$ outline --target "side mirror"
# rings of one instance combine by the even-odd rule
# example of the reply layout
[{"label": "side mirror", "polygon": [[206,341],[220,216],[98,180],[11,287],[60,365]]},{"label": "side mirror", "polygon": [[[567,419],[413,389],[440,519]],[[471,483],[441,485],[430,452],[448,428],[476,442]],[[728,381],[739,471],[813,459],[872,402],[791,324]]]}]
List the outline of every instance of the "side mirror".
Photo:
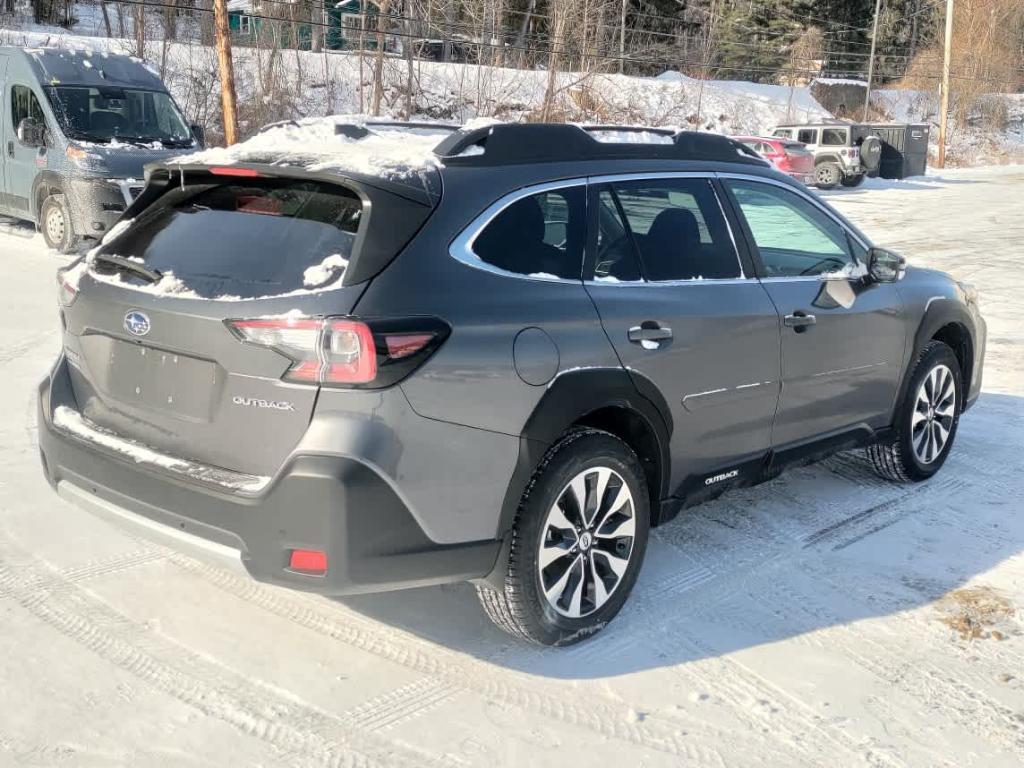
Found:
[{"label": "side mirror", "polygon": [[189,125],[189,129],[201,148],[205,147],[205,131],[202,125],[196,124]]},{"label": "side mirror", "polygon": [[869,251],[868,273],[875,282],[884,283],[895,282],[901,279],[905,273],[906,265],[905,258],[891,251],[875,247]]},{"label": "side mirror", "polygon": [[17,126],[17,136],[20,143],[26,146],[35,148],[46,146],[46,128],[44,124],[33,118],[28,117],[22,119]]}]

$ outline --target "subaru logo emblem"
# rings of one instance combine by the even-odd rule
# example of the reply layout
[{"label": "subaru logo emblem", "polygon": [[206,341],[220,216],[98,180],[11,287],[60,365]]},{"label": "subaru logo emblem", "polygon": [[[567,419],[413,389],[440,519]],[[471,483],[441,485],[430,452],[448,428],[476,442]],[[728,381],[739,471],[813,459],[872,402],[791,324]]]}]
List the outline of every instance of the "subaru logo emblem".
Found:
[{"label": "subaru logo emblem", "polygon": [[124,318],[124,327],[132,335],[141,337],[149,333],[151,326],[149,317],[145,313],[135,310],[127,313]]}]

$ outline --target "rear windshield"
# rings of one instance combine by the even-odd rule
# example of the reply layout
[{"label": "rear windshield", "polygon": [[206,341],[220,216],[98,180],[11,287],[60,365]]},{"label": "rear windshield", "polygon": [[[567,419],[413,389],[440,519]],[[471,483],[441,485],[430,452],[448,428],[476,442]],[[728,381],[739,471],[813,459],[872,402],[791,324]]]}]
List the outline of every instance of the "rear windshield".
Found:
[{"label": "rear windshield", "polygon": [[170,191],[99,252],[142,260],[148,268],[171,274],[202,298],[236,297],[247,299],[339,286],[350,257],[362,215],[363,202],[355,193],[338,186],[303,180],[260,180],[258,184],[240,183],[191,186]]}]

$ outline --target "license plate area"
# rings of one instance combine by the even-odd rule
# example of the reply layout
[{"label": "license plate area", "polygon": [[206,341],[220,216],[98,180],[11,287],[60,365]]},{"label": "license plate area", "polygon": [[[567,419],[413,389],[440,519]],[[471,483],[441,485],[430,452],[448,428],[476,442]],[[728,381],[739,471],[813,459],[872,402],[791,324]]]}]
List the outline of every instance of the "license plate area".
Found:
[{"label": "license plate area", "polygon": [[142,410],[159,412],[199,422],[212,421],[215,399],[223,387],[225,375],[223,369],[214,362],[139,344],[101,336],[83,337],[83,347],[100,347],[85,351],[91,369],[95,372],[93,362],[105,361],[103,375],[95,377],[100,388],[111,399]]}]

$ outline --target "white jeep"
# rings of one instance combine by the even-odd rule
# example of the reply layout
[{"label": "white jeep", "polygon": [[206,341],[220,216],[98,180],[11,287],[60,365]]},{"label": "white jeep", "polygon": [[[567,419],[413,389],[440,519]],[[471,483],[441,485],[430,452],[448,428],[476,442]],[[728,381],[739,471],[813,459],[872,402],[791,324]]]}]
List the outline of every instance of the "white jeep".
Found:
[{"label": "white jeep", "polygon": [[877,171],[881,156],[881,141],[875,136],[869,135],[853,123],[823,123],[817,124],[783,125],[776,127],[771,136],[801,141],[815,156],[814,185],[822,189],[831,189],[840,184],[847,187],[858,187],[866,176]]}]

